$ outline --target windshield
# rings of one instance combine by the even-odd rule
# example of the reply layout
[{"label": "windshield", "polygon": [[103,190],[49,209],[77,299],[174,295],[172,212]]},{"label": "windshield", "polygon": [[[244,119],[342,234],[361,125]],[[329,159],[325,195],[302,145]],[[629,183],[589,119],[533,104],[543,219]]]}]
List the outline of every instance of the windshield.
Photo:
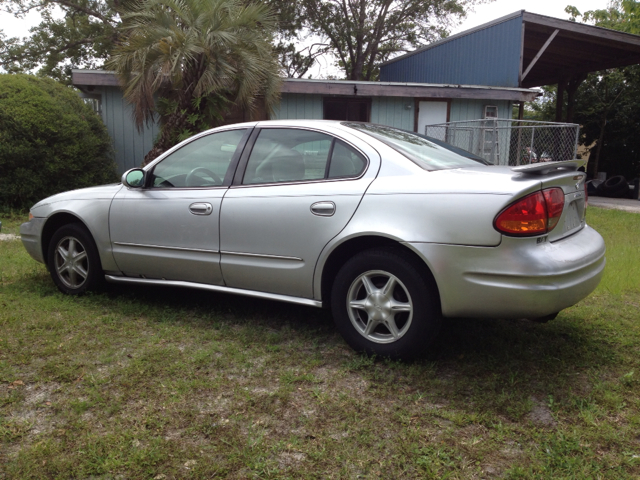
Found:
[{"label": "windshield", "polygon": [[387,126],[365,123],[345,122],[343,125],[366,133],[386,144],[426,170],[439,170],[481,165],[484,163],[460,155],[443,146],[437,144],[423,136],[410,132]]}]

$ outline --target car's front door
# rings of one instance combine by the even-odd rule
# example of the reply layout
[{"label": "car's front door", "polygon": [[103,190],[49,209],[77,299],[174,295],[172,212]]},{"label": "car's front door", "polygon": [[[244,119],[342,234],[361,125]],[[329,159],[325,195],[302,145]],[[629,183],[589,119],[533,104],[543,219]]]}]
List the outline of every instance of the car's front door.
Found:
[{"label": "car's front door", "polygon": [[379,158],[374,150],[361,143],[357,149],[353,144],[324,133],[306,129],[273,127],[255,130],[238,169],[243,178],[238,177],[223,199],[220,218],[221,238],[221,266],[226,286],[309,298],[313,298],[313,274],[317,259],[327,243],[344,228],[357,208],[367,188],[377,173]]},{"label": "car's front door", "polygon": [[123,188],[115,197],[111,207],[109,221],[113,255],[120,270],[127,275],[158,279],[177,280],[211,284],[223,284],[219,264],[219,214],[221,201],[231,182],[241,149],[249,133],[249,129],[231,129],[198,137],[166,157],[147,172],[148,177],[144,188]]}]

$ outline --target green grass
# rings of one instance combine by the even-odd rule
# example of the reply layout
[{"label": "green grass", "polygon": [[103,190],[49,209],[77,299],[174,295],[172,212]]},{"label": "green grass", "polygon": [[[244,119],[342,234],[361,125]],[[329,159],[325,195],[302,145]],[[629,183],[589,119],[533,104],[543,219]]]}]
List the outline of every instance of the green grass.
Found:
[{"label": "green grass", "polygon": [[[58,293],[44,267],[30,259],[18,241],[0,242],[0,478],[85,478],[170,479],[177,478],[484,478],[531,479],[636,478],[640,477],[640,215],[589,208],[588,221],[606,238],[608,263],[602,284],[591,296],[544,325],[525,322],[462,320],[447,322],[430,359],[406,364],[355,355],[337,334],[327,312],[290,305],[187,290],[111,287],[103,293],[74,298]],[[16,233],[22,218],[2,216],[3,233]]]}]

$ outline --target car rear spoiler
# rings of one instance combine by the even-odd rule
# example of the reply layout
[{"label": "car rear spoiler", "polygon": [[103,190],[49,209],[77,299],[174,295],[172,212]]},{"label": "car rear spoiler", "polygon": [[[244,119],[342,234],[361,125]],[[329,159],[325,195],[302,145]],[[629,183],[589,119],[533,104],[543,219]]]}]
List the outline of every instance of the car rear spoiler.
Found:
[{"label": "car rear spoiler", "polygon": [[546,162],[527,165],[523,165],[514,167],[511,169],[516,172],[534,175],[545,175],[558,170],[571,171],[576,171],[580,168],[586,168],[586,160],[575,159],[573,160],[551,162]]}]

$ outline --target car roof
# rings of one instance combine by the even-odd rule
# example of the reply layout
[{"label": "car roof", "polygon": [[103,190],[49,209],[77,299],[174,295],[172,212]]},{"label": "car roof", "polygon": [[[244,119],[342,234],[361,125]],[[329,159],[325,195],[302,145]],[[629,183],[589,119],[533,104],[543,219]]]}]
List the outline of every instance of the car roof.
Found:
[{"label": "car roof", "polygon": [[[235,127],[275,127],[279,126],[284,127],[306,127],[310,128],[327,127],[335,128],[344,131],[360,136],[354,130],[345,124],[346,120],[332,120],[310,119],[286,119],[282,120],[265,120],[254,122],[248,122],[232,125]],[[485,159],[468,151],[450,144],[441,140],[418,133],[407,130],[399,129],[416,135],[426,139],[434,143],[439,146],[464,157],[474,160],[486,165],[491,165]],[[350,123],[371,123],[369,122],[359,122],[347,121]],[[370,140],[375,138],[367,135]]]}]

